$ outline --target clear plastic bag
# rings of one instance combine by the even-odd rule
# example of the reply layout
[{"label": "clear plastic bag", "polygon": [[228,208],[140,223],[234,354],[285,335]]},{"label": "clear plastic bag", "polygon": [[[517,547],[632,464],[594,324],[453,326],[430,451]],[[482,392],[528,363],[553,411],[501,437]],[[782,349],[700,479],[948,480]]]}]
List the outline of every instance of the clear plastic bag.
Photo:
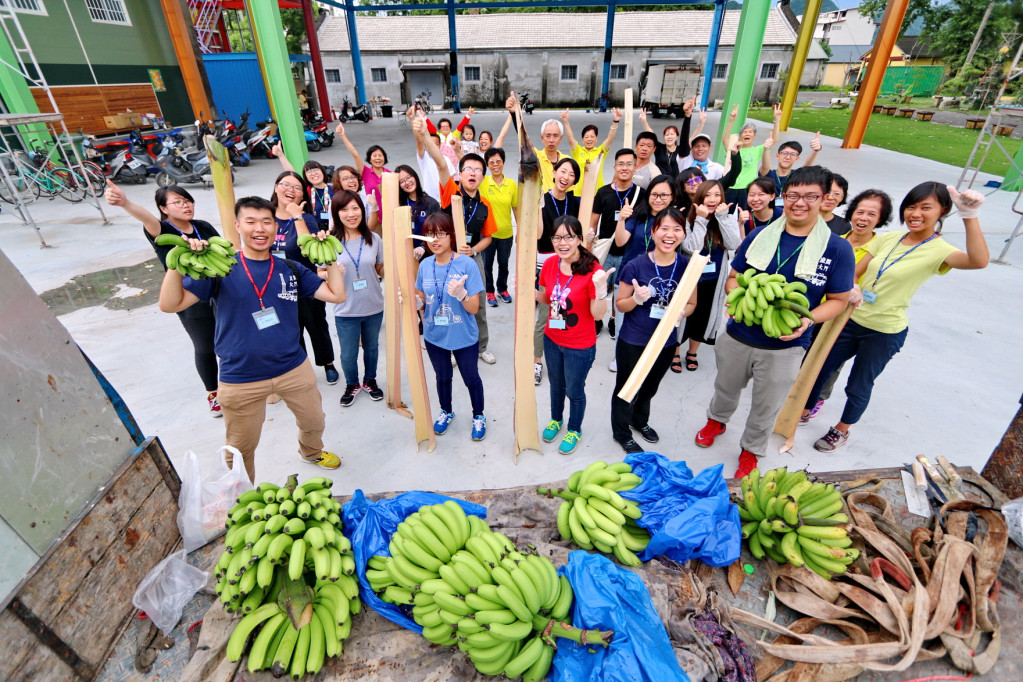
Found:
[{"label": "clear plastic bag", "polygon": [[[230,446],[223,446],[218,451],[217,461],[222,465],[204,476],[200,469],[197,456],[191,450],[186,453],[179,503],[177,522],[186,552],[191,552],[205,545],[226,531],[225,525],[228,512],[240,494],[254,488],[246,472],[241,452]],[[233,455],[233,467],[226,465],[226,454],[229,450]]]},{"label": "clear plastic bag", "polygon": [[168,636],[180,619],[185,606],[206,583],[208,579],[208,573],[189,565],[186,560],[187,554],[184,549],[167,557],[149,572],[141,582],[132,599],[132,604],[145,613],[162,632]]},{"label": "clear plastic bag", "polygon": [[1018,546],[1023,547],[1023,497],[1013,500],[1002,506],[1001,511],[1005,519],[1009,536]]}]

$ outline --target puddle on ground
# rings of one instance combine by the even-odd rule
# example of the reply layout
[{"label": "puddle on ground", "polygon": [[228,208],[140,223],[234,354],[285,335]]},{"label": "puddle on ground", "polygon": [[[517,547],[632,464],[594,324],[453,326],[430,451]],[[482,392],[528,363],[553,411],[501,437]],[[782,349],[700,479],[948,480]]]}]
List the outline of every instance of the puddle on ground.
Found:
[{"label": "puddle on ground", "polygon": [[102,305],[111,310],[130,310],[157,303],[164,271],[158,260],[154,258],[139,265],[109,269],[78,276],[60,287],[42,293],[41,297],[53,313],[58,316],[84,308]]}]

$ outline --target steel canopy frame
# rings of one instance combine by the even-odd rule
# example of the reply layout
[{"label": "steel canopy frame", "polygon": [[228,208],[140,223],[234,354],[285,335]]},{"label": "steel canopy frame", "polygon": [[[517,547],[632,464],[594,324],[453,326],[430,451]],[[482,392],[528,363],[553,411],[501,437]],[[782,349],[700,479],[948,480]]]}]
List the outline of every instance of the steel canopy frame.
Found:
[{"label": "steel canopy frame", "polygon": [[[350,47],[356,84],[356,97],[360,105],[366,102],[363,70],[356,29],[356,12],[363,12],[425,10],[445,10],[448,16],[450,52],[451,84],[454,112],[458,114],[461,110],[455,23],[455,10],[462,9],[561,8],[603,6],[607,8],[607,24],[604,49],[601,94],[609,91],[614,15],[617,7],[664,4],[658,0],[489,0],[458,5],[457,0],[443,0],[411,6],[383,2],[376,4],[356,4],[355,0],[317,0],[318,2],[345,10]],[[710,33],[701,100],[701,106],[706,108],[708,100],[723,22],[725,0],[711,0],[715,6],[715,12]],[[697,0],[682,0],[675,3],[681,5],[710,3]]]}]

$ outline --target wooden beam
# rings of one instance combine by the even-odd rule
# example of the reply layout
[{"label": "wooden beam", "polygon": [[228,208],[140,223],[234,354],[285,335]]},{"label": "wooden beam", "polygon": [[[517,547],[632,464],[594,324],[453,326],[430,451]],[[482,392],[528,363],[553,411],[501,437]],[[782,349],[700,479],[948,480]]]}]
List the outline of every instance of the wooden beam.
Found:
[{"label": "wooden beam", "polygon": [[214,118],[216,113],[208,90],[204,67],[200,66],[194,35],[194,29],[190,17],[185,14],[181,0],[160,0],[161,5],[177,60],[180,68],[195,119]]},{"label": "wooden beam", "polygon": [[[380,214],[381,218],[381,235],[384,251],[384,297],[386,384],[387,388],[386,392],[387,406],[412,419],[414,417],[401,398],[401,320],[397,297],[400,267],[399,250],[394,230],[394,212],[398,205],[398,173],[387,173],[382,177]],[[415,296],[411,291],[403,291],[403,297]]]}]

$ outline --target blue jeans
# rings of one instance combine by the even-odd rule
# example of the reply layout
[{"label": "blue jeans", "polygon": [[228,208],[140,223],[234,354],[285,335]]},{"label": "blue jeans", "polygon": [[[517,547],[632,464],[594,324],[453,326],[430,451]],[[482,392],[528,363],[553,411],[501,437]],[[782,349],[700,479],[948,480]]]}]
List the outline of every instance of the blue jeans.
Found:
[{"label": "blue jeans", "polygon": [[453,413],[452,400],[453,370],[450,357],[454,355],[460,375],[468,390],[474,417],[483,414],[484,406],[484,387],[478,371],[479,342],[457,350],[447,350],[426,341],[426,349],[435,373],[440,407],[444,411]]},{"label": "blue jeans", "polygon": [[580,433],[586,405],[585,380],[595,358],[595,345],[586,349],[573,349],[558,345],[545,335],[544,346],[548,367],[548,377],[550,384],[551,406],[551,419],[559,422],[563,421],[565,397],[568,398],[570,411],[567,429]]},{"label": "blue jeans", "polygon": [[610,276],[608,282],[608,296],[612,315],[615,321],[616,333],[620,330],[624,320],[624,314],[617,310],[615,303],[617,295],[617,287],[623,262],[624,255],[607,255],[602,265],[605,271],[615,267],[615,271]]},{"label": "blue jeans", "polygon": [[831,350],[823,365],[806,404],[806,409],[811,409],[816,403],[827,380],[848,360],[855,358],[845,390],[847,399],[841,419],[843,423],[852,425],[860,420],[869,402],[874,382],[888,363],[902,347],[908,334],[908,328],[894,334],[874,331],[849,320]]},{"label": "blue jeans", "polygon": [[503,238],[493,237],[491,243],[483,252],[485,283],[486,293],[491,294],[495,293],[495,283],[493,275],[493,267],[496,256],[498,267],[498,272],[496,280],[496,292],[503,292],[508,290],[509,261],[513,243],[513,237]]},{"label": "blue jeans", "polygon": [[[363,317],[334,317],[340,346],[340,361],[347,385],[360,385],[371,380],[375,381],[378,361],[378,340],[383,318],[383,312]],[[365,371],[363,383],[359,381],[358,358],[360,339],[363,351],[363,359]]]}]

